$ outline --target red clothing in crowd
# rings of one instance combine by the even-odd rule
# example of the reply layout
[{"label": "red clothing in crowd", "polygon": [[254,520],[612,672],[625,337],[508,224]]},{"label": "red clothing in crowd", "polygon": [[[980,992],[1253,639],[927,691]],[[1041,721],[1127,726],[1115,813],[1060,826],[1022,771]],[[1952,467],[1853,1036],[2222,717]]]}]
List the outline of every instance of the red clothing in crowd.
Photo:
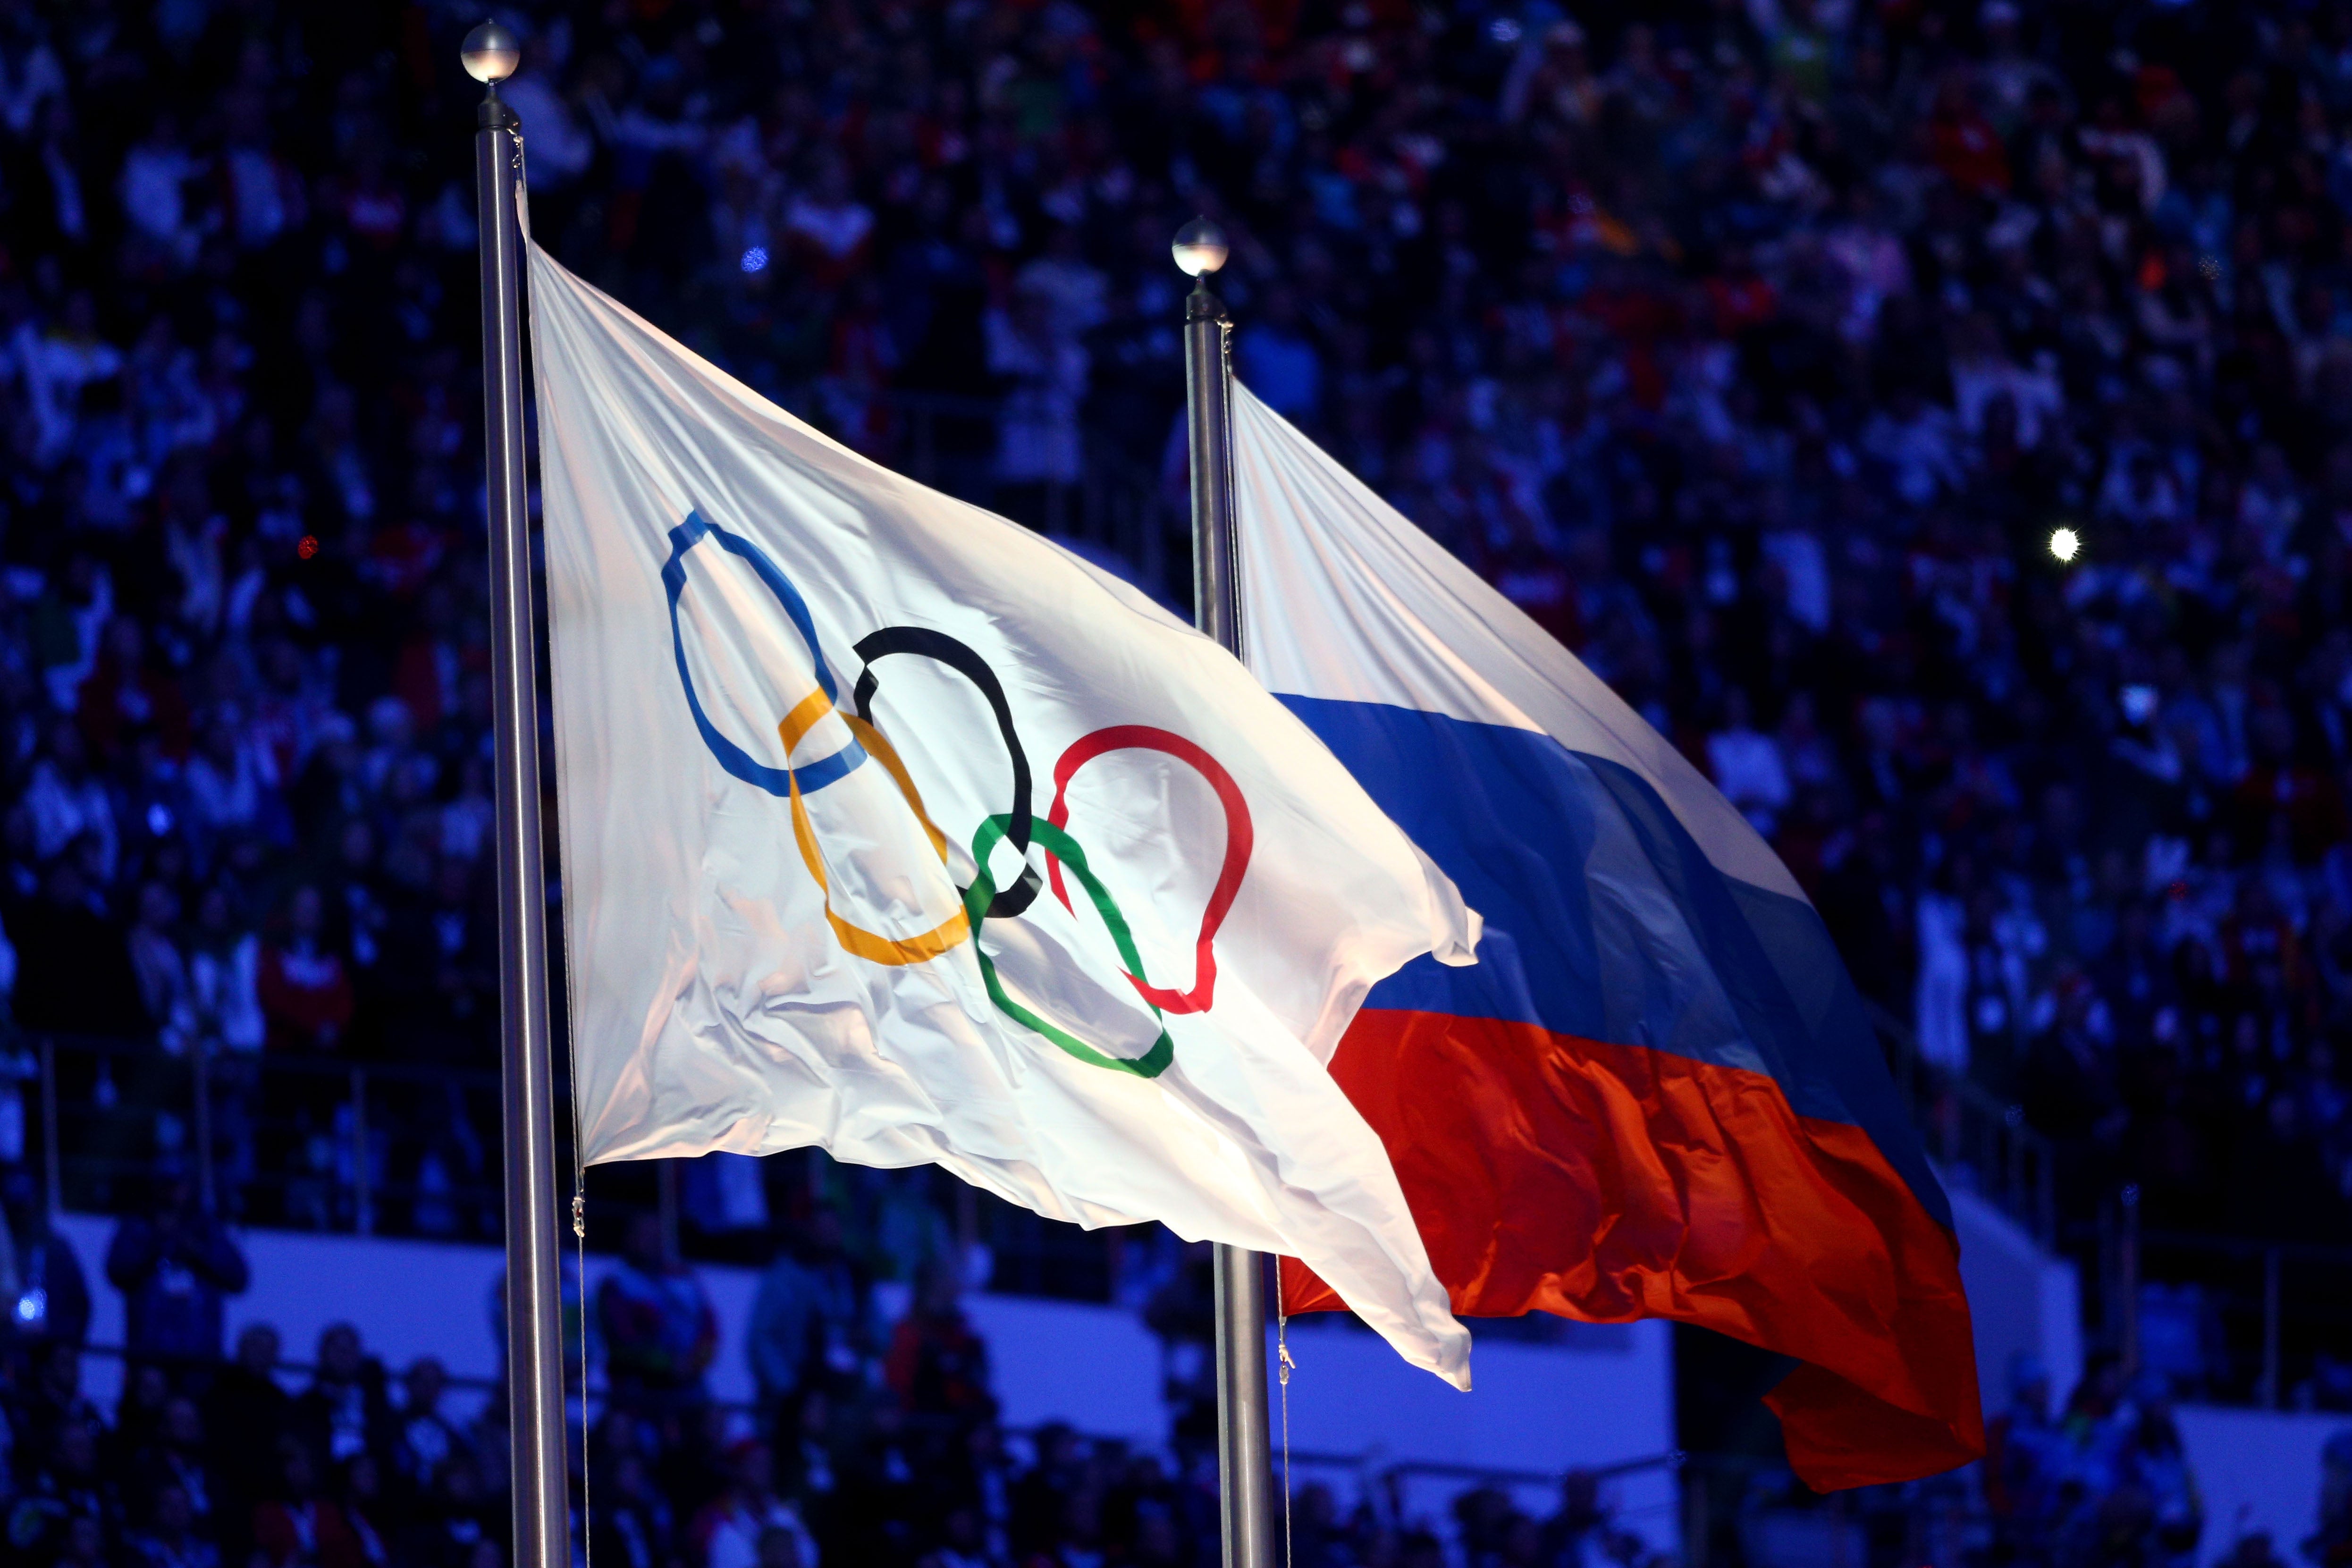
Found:
[{"label": "red clothing in crowd", "polygon": [[331,1046],[349,1026],[353,1013],[353,994],[347,970],[340,955],[301,940],[289,945],[270,944],[263,949],[257,980],[258,998],[268,1021],[268,1044],[272,1048],[303,1050]]},{"label": "red clothing in crowd", "polygon": [[304,1503],[270,1502],[256,1507],[253,1524],[256,1552],[274,1568],[370,1568],[369,1558],[360,1537],[337,1506],[329,1500],[314,1500]]}]

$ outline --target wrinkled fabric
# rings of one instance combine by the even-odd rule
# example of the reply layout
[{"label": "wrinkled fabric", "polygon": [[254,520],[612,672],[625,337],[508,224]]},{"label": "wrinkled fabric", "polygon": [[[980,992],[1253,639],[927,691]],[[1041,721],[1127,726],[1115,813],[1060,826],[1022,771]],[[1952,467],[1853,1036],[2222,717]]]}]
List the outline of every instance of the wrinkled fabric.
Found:
[{"label": "wrinkled fabric", "polygon": [[[576,1090],[584,1157],[596,1161],[824,1147],[839,1159],[887,1167],[931,1162],[1036,1213],[1095,1226],[1158,1219],[1182,1236],[1302,1256],[1409,1359],[1467,1385],[1467,1333],[1452,1320],[1381,1144],[1325,1069],[1367,989],[1416,954],[1467,963],[1476,919],[1322,745],[1227,653],[1108,576],[1019,526],[905,480],[823,437],[532,250],[530,270]],[[1015,796],[1015,741],[1028,788]]]},{"label": "wrinkled fabric", "polygon": [[[1252,665],[1486,917],[1478,966],[1453,971],[1416,960],[1374,988],[1333,1058],[1331,1073],[1383,1139],[1456,1313],[1505,1316],[1538,1309],[1592,1322],[1660,1316],[1705,1325],[1802,1362],[1772,1394],[1794,1468],[1817,1489],[1911,1479],[1967,1463],[1983,1451],[1973,1344],[1948,1213],[1827,929],[1766,843],[1699,773],[1549,635],[1246,392],[1235,390],[1234,446],[1245,651]],[[1284,1299],[1292,1311],[1337,1305],[1312,1268],[1285,1267]]]}]

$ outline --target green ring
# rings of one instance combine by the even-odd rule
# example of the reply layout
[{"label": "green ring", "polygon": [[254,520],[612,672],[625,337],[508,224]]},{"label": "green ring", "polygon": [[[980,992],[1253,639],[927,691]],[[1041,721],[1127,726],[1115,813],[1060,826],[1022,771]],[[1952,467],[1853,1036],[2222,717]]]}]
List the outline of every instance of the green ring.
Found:
[{"label": "green ring", "polygon": [[[989,817],[976,832],[971,848],[976,866],[975,880],[963,895],[973,945],[989,994],[999,1009],[1082,1062],[1149,1079],[1157,1077],[1172,1062],[1174,1047],[1160,1007],[1147,1004],[1155,1017],[1163,1021],[1157,1040],[1142,1058],[1129,1059],[1111,1056],[1082,1042],[1013,1001],[1003,990],[993,964],[980,944],[981,931],[996,891],[988,855],[1007,834],[1012,818],[1008,813]],[[1143,967],[1128,925],[1107,888],[1089,869],[1084,852],[1063,828],[1039,817],[1030,823],[1033,841],[1061,860],[1084,886],[1130,973],[1141,975]]]}]

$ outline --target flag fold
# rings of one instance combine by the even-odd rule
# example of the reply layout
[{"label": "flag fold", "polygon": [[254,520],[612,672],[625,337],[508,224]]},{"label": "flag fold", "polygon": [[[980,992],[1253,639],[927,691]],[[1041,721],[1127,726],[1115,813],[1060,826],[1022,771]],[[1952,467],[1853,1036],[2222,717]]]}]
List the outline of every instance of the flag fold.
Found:
[{"label": "flag fold", "polygon": [[1476,918],[1326,749],[1229,655],[1130,588],[1027,530],[894,475],[798,422],[531,248],[529,274],[545,522],[569,986],[583,1154],[589,1162],[816,1146],[879,1167],[935,1163],[1019,1205],[1089,1226],[1161,1220],[1181,1235],[1302,1257],[1409,1359],[1467,1386],[1467,1334],[1452,1318],[1381,1143],[1326,1069],[1366,990],[1417,954],[1467,963]]},{"label": "flag fold", "polygon": [[[1819,1489],[1920,1477],[1973,1459],[1983,1450],[1973,1346],[1947,1201],[1911,1130],[1862,1005],[1822,922],[1769,847],[1693,766],[1552,637],[1243,388],[1234,389],[1234,443],[1244,653],[1254,671],[1315,731],[1486,917],[1478,966],[1452,970],[1416,961],[1374,988],[1332,1059],[1332,1073],[1384,1141],[1454,1311],[1474,1316],[1546,1310],[1592,1322],[1663,1316],[1709,1327],[1804,1363],[1772,1393],[1797,1473]],[[1284,1268],[1289,1310],[1338,1304],[1309,1260]]]}]

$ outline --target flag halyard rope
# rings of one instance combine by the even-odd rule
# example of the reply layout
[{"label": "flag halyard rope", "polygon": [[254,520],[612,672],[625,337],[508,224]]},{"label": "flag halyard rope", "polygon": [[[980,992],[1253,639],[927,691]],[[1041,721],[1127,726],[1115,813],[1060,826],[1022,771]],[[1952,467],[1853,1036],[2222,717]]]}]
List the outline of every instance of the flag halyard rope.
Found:
[{"label": "flag halyard rope", "polygon": [[1277,1326],[1277,1378],[1280,1391],[1283,1483],[1285,1491],[1283,1514],[1285,1568],[1294,1568],[1292,1558],[1292,1487],[1288,1395],[1292,1374],[1297,1365],[1286,1345],[1286,1312],[1281,1295],[1280,1259],[1276,1260],[1276,1298]]},{"label": "flag halyard rope", "polygon": [[582,1568],[593,1568],[593,1535],[591,1490],[592,1432],[589,1413],[588,1294],[586,1289],[584,1168],[579,1161],[577,1137],[577,1110],[575,1099],[574,1113],[575,1124],[574,1191],[572,1203],[572,1221],[578,1261],[582,1314],[580,1347],[582,1418]]}]

